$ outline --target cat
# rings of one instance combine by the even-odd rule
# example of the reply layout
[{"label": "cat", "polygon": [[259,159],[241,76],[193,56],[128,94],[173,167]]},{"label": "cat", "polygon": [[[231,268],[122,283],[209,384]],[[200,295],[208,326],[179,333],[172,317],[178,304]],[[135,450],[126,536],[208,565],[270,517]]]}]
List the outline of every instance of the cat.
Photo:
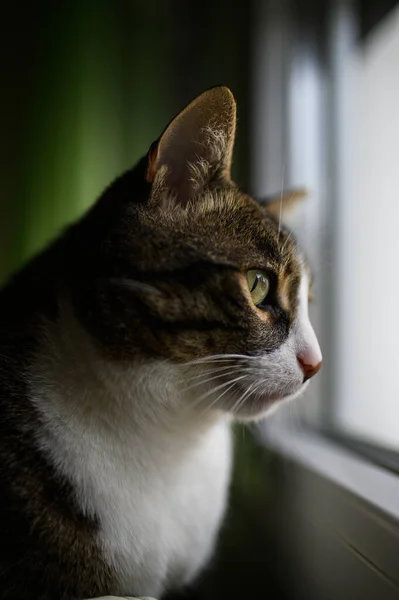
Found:
[{"label": "cat", "polygon": [[211,557],[227,501],[231,463],[230,422],[263,418],[275,405],[302,392],[321,365],[320,347],[308,317],[309,269],[291,234],[279,222],[280,198],[264,206],[242,191],[230,178],[236,122],[236,103],[228,87],[215,87],[201,94],[176,116],[139,164],[113,182],[91,209],[5,284],[0,295],[0,407],[0,600],[69,600],[112,595],[157,597],[191,583]]}]

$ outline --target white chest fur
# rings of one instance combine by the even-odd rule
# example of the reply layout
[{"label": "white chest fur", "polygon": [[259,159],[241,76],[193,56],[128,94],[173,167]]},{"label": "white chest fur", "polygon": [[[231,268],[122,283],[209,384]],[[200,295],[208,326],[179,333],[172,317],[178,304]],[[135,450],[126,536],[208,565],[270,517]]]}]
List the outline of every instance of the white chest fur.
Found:
[{"label": "white chest fur", "polygon": [[158,596],[164,588],[172,587],[189,581],[205,563],[212,551],[215,537],[225,508],[230,462],[229,432],[226,423],[218,423],[191,444],[181,444],[147,447],[145,453],[138,454],[124,450],[118,455],[118,451],[104,464],[93,495],[94,508],[100,517],[102,525],[100,535],[106,555],[120,573],[120,584],[116,592],[123,594],[134,593]]},{"label": "white chest fur", "polygon": [[231,451],[229,423],[222,414],[196,415],[191,411],[178,413],[184,399],[175,400],[170,367],[151,369],[151,376],[141,368],[124,377],[93,365],[93,356],[85,349],[84,356],[66,354],[66,347],[57,345],[50,353],[44,352],[35,366],[32,399],[43,415],[48,427],[40,436],[40,443],[57,467],[74,482],[79,503],[85,512],[98,518],[100,525],[98,536],[106,559],[118,572],[118,583],[112,593],[126,595],[159,596],[163,590],[190,581],[210,557],[225,508],[231,461]]}]

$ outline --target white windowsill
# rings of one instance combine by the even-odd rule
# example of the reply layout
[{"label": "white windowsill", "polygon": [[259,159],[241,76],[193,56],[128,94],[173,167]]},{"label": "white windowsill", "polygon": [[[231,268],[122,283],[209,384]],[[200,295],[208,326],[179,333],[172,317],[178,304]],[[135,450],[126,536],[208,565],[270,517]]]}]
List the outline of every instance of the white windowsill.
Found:
[{"label": "white windowsill", "polygon": [[276,415],[265,422],[260,428],[260,437],[265,444],[274,450],[325,477],[373,505],[388,515],[399,521],[399,476],[371,463],[354,453],[323,437],[303,429],[293,427],[285,422],[284,415]]}]

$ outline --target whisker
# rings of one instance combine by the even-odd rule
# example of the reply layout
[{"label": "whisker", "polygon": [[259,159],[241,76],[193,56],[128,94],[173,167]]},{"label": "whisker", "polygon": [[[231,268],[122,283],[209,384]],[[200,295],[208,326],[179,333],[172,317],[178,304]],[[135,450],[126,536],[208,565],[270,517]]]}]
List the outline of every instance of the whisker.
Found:
[{"label": "whisker", "polygon": [[202,401],[208,397],[213,393],[223,388],[231,383],[235,383],[245,378],[246,376],[247,375],[242,375],[237,378],[221,384],[210,390],[198,398],[198,401]]},{"label": "whisker", "polygon": [[[204,380],[198,381],[195,383],[183,389],[183,392],[187,391],[194,388],[195,387],[202,385],[210,381],[220,378],[221,374],[217,374],[212,377],[208,378]],[[224,376],[233,375],[238,371],[236,370],[232,370],[225,373],[223,373]]]},{"label": "whisker", "polygon": [[[226,376],[231,373],[233,374],[238,371],[248,373],[254,374],[259,376],[260,374],[259,368],[255,366],[254,367],[248,366],[236,365],[234,369],[232,364],[226,366],[215,368],[211,368],[201,373],[195,375],[191,377],[183,379],[176,381],[180,384],[187,383],[194,380],[200,379],[208,375],[215,374],[215,375],[219,374],[219,376]],[[227,373],[225,371],[232,368],[232,371]]]},{"label": "whisker", "polygon": [[231,409],[231,412],[235,412],[235,411],[242,403],[248,395],[248,394],[255,384],[257,382],[250,384],[247,389],[238,399]]},{"label": "whisker", "polygon": [[221,398],[227,393],[234,387],[235,383],[231,383],[229,387],[216,397],[210,404],[210,405],[205,407],[201,414],[201,416],[203,416],[209,412],[213,408],[214,408]]},{"label": "whisker", "polygon": [[[259,382],[255,382],[250,385],[246,391],[239,399],[237,403],[235,403],[234,407],[233,405],[232,412],[236,412],[244,403],[244,401],[248,399],[252,394],[256,392],[257,389],[259,389],[260,384]],[[252,389],[255,387],[255,390]]]},{"label": "whisker", "polygon": [[[205,376],[209,374],[218,373],[222,373],[227,370],[232,368],[232,364],[216,368],[210,368],[203,372],[195,375],[191,377],[183,379],[177,381],[177,383],[186,383],[190,381],[198,379]],[[238,365],[237,368],[239,368]]]},{"label": "whisker", "polygon": [[[206,408],[202,414],[202,417],[207,412],[213,408],[221,398],[233,388],[238,380],[232,380],[234,381],[228,383],[232,384],[225,390],[214,400],[212,402],[209,407],[206,407]],[[239,378],[240,379],[241,379],[247,376],[244,375],[243,377]],[[216,387],[215,390],[217,389]]]},{"label": "whisker", "polygon": [[[199,404],[204,400],[213,394],[221,389],[223,389],[227,386],[233,385],[248,376],[242,375],[234,380],[230,380],[221,384],[218,386],[214,387],[203,394],[197,398],[195,400],[192,404],[190,404],[191,407],[195,407]],[[224,395],[224,392],[221,394]],[[226,392],[229,390],[225,390]],[[214,404],[213,402],[211,406]]]},{"label": "whisker", "polygon": [[217,354],[213,355],[209,355],[198,359],[194,359],[190,361],[183,363],[184,366],[188,366],[192,365],[201,364],[207,362],[211,362],[224,361],[232,359],[241,360],[248,360],[257,358],[258,357],[248,355],[240,354]]}]

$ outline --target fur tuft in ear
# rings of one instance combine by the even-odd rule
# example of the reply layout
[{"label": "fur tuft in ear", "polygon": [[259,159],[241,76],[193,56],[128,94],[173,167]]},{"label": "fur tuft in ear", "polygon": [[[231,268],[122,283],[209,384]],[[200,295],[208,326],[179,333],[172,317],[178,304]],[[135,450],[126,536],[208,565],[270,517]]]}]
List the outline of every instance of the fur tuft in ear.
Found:
[{"label": "fur tuft in ear", "polygon": [[265,210],[268,214],[276,218],[280,218],[280,214],[284,217],[288,216],[298,203],[300,201],[308,195],[308,191],[305,189],[294,189],[292,190],[288,190],[278,194],[273,195],[273,196],[258,200],[258,202]]},{"label": "fur tuft in ear", "polygon": [[227,87],[216,87],[202,93],[171,121],[157,142],[153,143],[148,154],[147,181],[153,184],[153,195],[157,196],[158,191],[167,189],[170,194],[174,196],[176,202],[185,205],[193,197],[216,175],[230,181],[230,174],[236,124],[236,105],[233,95]]}]

